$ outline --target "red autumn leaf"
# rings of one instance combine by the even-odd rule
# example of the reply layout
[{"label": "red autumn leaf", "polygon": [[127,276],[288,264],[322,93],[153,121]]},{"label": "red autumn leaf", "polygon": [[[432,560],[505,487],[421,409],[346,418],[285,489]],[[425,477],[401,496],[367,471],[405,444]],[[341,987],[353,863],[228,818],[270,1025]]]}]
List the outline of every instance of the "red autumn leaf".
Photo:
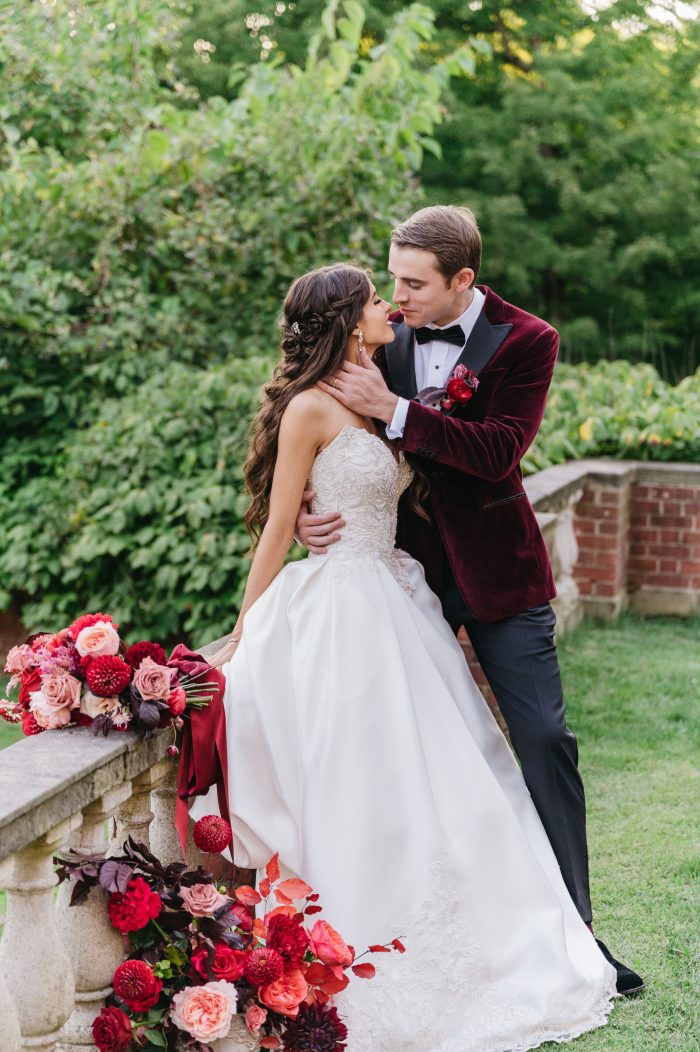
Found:
[{"label": "red autumn leaf", "polygon": [[405,952],[405,947],[402,942],[398,939],[394,939],[391,944],[398,952],[403,953]]},{"label": "red autumn leaf", "polygon": [[330,996],[341,991],[348,985],[349,979],[347,976],[342,974],[338,977],[334,975],[331,969],[319,962],[313,962],[306,970],[304,974],[305,978],[308,983],[324,993]]},{"label": "red autumn leaf", "polygon": [[240,902],[247,906],[256,906],[261,900],[261,896],[258,891],[251,887],[247,886],[237,887],[234,893],[236,899]]},{"label": "red autumn leaf", "polygon": [[264,921],[260,918],[256,918],[253,924],[252,932],[255,937],[262,940],[266,938],[266,931]]},{"label": "red autumn leaf", "polygon": [[279,884],[277,890],[288,897],[291,900],[296,900],[304,898],[314,890],[304,881],[298,878],[292,878],[284,881]]},{"label": "red autumn leaf", "polygon": [[307,915],[311,915],[322,911],[322,907],[312,905],[307,907],[303,912]]},{"label": "red autumn leaf", "polygon": [[364,964],[353,965],[352,968],[353,973],[362,978],[371,979],[376,973],[376,968],[370,963],[362,963]]},{"label": "red autumn leaf", "polygon": [[266,868],[266,874],[268,879],[272,882],[274,882],[279,879],[280,873],[278,861],[279,859],[279,853],[277,853],[268,861]]},{"label": "red autumn leaf", "polygon": [[308,901],[311,902],[317,902],[320,897],[319,893],[315,893],[308,896]]},{"label": "red autumn leaf", "polygon": [[309,984],[314,986],[324,982],[331,974],[328,968],[323,964],[319,962],[314,962],[307,967],[304,973],[304,977]]},{"label": "red autumn leaf", "polygon": [[269,879],[266,877],[260,881],[259,886],[259,891],[263,898],[267,898],[270,892],[271,886]]},{"label": "red autumn leaf", "polygon": [[266,914],[265,919],[266,923],[272,917],[280,915],[294,917],[297,915],[295,908],[291,905],[281,905],[274,908]]},{"label": "red autumn leaf", "polygon": [[275,888],[274,893],[275,897],[279,903],[286,905],[292,905],[292,899],[291,899],[277,888]]},{"label": "red autumn leaf", "polygon": [[390,948],[386,946],[382,945],[370,945],[368,948],[370,952],[382,952],[387,953],[391,952]]},{"label": "red autumn leaf", "polygon": [[264,1038],[260,1042],[260,1047],[267,1049],[274,1049],[281,1048],[281,1043],[280,1039],[274,1036],[269,1036]]},{"label": "red autumn leaf", "polygon": [[326,1004],[330,999],[330,995],[319,989],[316,993],[316,1001],[321,1004]]}]

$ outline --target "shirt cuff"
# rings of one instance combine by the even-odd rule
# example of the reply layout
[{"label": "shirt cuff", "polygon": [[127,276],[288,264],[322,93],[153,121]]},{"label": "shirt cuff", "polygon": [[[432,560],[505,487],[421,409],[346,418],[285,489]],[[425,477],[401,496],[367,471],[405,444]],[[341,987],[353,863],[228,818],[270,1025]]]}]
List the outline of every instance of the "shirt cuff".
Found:
[{"label": "shirt cuff", "polygon": [[386,432],[387,437],[391,439],[395,439],[403,437],[409,405],[409,400],[399,397],[391,422],[387,425]]}]

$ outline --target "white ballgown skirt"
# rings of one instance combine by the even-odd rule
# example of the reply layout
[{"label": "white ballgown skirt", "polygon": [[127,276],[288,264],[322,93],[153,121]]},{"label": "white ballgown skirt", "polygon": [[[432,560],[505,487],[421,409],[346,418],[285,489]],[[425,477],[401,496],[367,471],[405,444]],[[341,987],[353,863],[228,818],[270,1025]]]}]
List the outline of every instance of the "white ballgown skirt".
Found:
[{"label": "white ballgown skirt", "polygon": [[[246,615],[243,640],[225,669],[229,789],[236,864],[260,869],[276,851],[284,867],[319,891],[322,914],[359,953],[369,945],[401,937],[407,952],[368,956],[378,969],[375,979],[354,978],[336,1002],[349,1029],[348,1052],[522,1052],[548,1040],[567,1041],[604,1023],[615,993],[615,977],[573,905],[519,769],[416,562],[400,551],[389,560],[369,556],[340,559],[321,556],[288,565]],[[192,817],[217,811],[214,792],[194,803]]]}]

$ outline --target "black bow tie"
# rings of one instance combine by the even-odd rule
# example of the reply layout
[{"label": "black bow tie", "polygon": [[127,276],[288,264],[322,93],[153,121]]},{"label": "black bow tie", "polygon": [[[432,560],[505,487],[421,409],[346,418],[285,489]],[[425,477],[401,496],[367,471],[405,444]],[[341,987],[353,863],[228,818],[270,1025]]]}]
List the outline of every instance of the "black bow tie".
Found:
[{"label": "black bow tie", "polygon": [[465,335],[461,325],[454,325],[444,329],[440,329],[425,327],[420,327],[415,330],[415,337],[418,343],[422,344],[435,341],[447,342],[458,346],[463,347],[465,343]]}]

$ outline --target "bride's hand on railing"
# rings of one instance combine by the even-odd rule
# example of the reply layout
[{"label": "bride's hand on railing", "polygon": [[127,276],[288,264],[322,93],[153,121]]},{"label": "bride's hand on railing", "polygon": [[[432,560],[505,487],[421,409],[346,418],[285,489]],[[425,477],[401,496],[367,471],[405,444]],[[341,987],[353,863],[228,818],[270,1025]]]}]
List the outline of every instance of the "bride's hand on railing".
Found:
[{"label": "bride's hand on railing", "polygon": [[219,667],[231,659],[235,653],[240,640],[240,636],[232,639],[227,643],[210,658],[208,659],[208,663],[214,668]]}]

